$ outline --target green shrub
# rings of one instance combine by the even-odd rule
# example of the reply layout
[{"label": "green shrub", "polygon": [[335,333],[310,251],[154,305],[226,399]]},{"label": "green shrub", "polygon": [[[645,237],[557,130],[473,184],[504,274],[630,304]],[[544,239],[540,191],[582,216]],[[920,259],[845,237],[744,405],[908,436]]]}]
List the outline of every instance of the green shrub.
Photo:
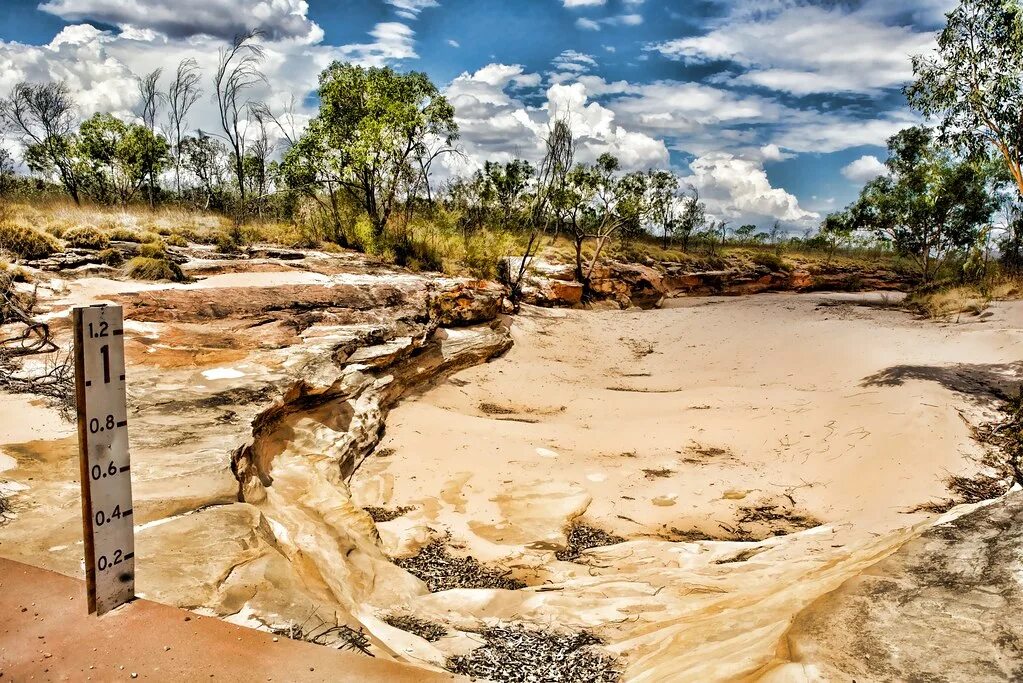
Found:
[{"label": "green shrub", "polygon": [[504,257],[517,251],[514,238],[510,233],[502,231],[479,231],[465,240],[465,254],[460,260],[462,265],[475,277],[482,279],[493,279],[497,277],[499,264]]},{"label": "green shrub", "polygon": [[19,259],[36,259],[43,258],[62,250],[60,243],[50,235],[20,223],[9,222],[0,224],[0,249],[9,252]]},{"label": "green shrub", "polygon": [[166,237],[164,241],[168,246],[181,247],[188,247],[188,242],[185,238],[178,234],[171,234]]},{"label": "green shrub", "polygon": [[769,268],[773,272],[788,272],[792,270],[792,265],[776,254],[765,252],[753,254],[751,259],[754,264]]},{"label": "green shrub", "polygon": [[123,264],[124,258],[119,250],[112,248],[107,248],[98,253],[98,257],[103,264],[113,267],[117,267]]},{"label": "green shrub", "polygon": [[90,226],[80,226],[68,230],[64,233],[63,238],[68,246],[79,248],[101,250],[109,247],[109,238],[97,228]]},{"label": "green shrub", "polygon": [[125,271],[128,277],[138,280],[170,280],[176,282],[182,282],[186,279],[180,267],[175,263],[166,259],[162,259],[139,256],[132,259],[127,263]]}]

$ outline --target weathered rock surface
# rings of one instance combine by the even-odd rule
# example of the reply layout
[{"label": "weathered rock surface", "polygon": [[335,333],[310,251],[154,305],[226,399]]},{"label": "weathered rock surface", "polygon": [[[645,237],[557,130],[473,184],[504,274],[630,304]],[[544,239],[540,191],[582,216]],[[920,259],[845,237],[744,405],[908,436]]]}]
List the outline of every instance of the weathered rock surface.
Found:
[{"label": "weathered rock surface", "polygon": [[[408,273],[349,254],[332,255],[310,252],[303,259],[232,261],[208,259],[188,264],[189,275],[207,278],[188,284],[126,282],[95,278],[44,281],[42,305],[62,343],[68,343],[70,307],[84,303],[113,302],[124,306],[129,412],[138,566],[137,589],[141,595],[255,625],[282,626],[341,622],[360,629],[357,607],[369,596],[379,605],[426,591],[421,582],[392,564],[381,548],[371,518],[350,502],[343,478],[379,441],[387,409],[402,396],[455,369],[486,360],[511,346],[511,336],[497,319],[505,289],[493,283]],[[15,512],[0,538],[0,552],[71,575],[81,575],[81,525],[77,482],[77,447],[72,425],[63,426],[56,437],[3,445]],[[247,442],[257,444],[259,457],[232,469],[231,454]],[[266,495],[248,495],[239,503],[240,479]],[[376,655],[387,657],[390,650],[370,634]]]},{"label": "weathered rock surface", "polygon": [[1001,500],[945,524],[934,527],[807,608],[794,622],[788,638],[792,659],[824,680],[966,682],[1023,681],[1023,492],[1016,491]]},{"label": "weathered rock surface", "polygon": [[[812,272],[798,269],[786,272],[775,272],[764,266],[743,269],[697,270],[680,263],[651,263],[646,265],[610,261],[595,266],[591,279],[590,300],[595,301],[609,301],[623,308],[634,306],[652,308],[659,306],[665,297],[720,295],[740,295],[779,291],[807,292],[812,291],[851,291],[906,290],[910,285],[909,278],[886,270],[864,271],[860,269],[835,265]],[[530,259],[522,287],[523,301],[535,305],[553,307],[571,307],[582,303],[585,287],[575,279],[573,266]],[[502,264],[503,277],[508,281],[508,273],[517,274],[521,260],[510,256]]]}]

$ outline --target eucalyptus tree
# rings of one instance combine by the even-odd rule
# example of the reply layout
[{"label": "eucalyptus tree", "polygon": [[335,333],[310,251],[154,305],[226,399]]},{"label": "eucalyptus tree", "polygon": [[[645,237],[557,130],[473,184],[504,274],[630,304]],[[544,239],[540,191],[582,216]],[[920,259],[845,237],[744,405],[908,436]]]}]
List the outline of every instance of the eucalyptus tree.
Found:
[{"label": "eucalyptus tree", "polygon": [[90,188],[97,200],[104,201],[116,201],[123,205],[129,204],[143,184],[165,168],[169,160],[169,146],[162,136],[153,134],[146,126],[135,123],[129,124],[109,114],[97,113],[82,123],[79,132],[77,146],[81,161],[92,168]]},{"label": "eucalyptus tree", "polygon": [[935,142],[931,131],[923,127],[912,127],[898,133],[888,140],[889,157],[886,163],[890,173],[868,183],[849,210],[853,229],[872,231],[880,238],[890,242],[899,252],[913,259],[923,283],[930,282],[952,255],[972,247],[998,205],[989,190],[989,179],[983,164],[973,159],[960,158]]},{"label": "eucalyptus tree", "polygon": [[[593,272],[604,250],[615,235],[624,229],[636,228],[645,220],[650,208],[647,192],[647,174],[640,172],[621,174],[619,159],[605,152],[592,164],[578,164],[569,174],[566,196],[569,220],[575,248],[575,278],[584,285],[584,296],[589,293]],[[584,257],[583,249],[585,242],[595,241],[593,255],[588,259]]]},{"label": "eucalyptus tree", "polygon": [[16,84],[8,96],[0,100],[0,116],[13,132],[20,136],[25,147],[24,159],[27,166],[35,172],[56,177],[76,204],[80,204],[83,178],[83,169],[77,156],[75,131],[77,112],[75,103],[66,84],[62,81],[38,84],[23,81]]},{"label": "eucalyptus tree", "polygon": [[[151,136],[156,137],[156,122],[163,96],[159,89],[158,83],[163,70],[159,68],[137,79],[137,87],[140,99],[140,108],[139,115]],[[155,168],[151,167],[145,170],[149,181],[148,192],[148,198],[151,209],[155,203],[154,193],[157,185]]]},{"label": "eucalyptus tree", "polygon": [[910,103],[924,114],[939,118],[938,130],[943,142],[950,142],[972,153],[988,145],[996,149],[1006,164],[1019,192],[1023,194],[1023,120],[1019,113],[1023,110],[1023,10],[1018,2],[1006,0],[960,0],[959,5],[947,15],[947,24],[938,37],[936,53],[914,56],[913,67],[916,80],[905,90]]},{"label": "eucalyptus tree", "polygon": [[342,192],[357,203],[368,215],[374,238],[382,238],[395,209],[404,202],[407,208],[428,181],[431,163],[444,153],[452,152],[458,133],[452,106],[425,74],[417,72],[399,73],[388,67],[378,68],[335,62],[320,75],[318,95],[320,102],[319,112],[310,122],[305,132],[284,157],[284,172],[292,186],[312,196],[324,191],[328,197],[316,200],[329,204],[332,215],[339,221],[337,192]]},{"label": "eucalyptus tree", "polygon": [[545,152],[536,171],[536,175],[525,216],[528,234],[523,254],[517,268],[509,262],[510,300],[517,306],[521,297],[523,281],[531,259],[535,257],[540,248],[543,236],[553,229],[555,240],[567,210],[570,194],[568,190],[568,179],[574,161],[575,143],[571,127],[567,118],[558,118],[551,123],[544,141]]}]

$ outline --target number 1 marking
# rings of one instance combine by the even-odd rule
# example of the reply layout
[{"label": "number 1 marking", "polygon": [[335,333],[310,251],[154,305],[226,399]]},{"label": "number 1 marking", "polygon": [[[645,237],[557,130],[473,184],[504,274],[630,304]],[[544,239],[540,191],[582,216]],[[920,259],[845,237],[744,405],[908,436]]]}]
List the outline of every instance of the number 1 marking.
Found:
[{"label": "number 1 marking", "polygon": [[110,372],[109,349],[109,345],[102,345],[100,348],[100,352],[103,357],[104,384],[110,384]]}]

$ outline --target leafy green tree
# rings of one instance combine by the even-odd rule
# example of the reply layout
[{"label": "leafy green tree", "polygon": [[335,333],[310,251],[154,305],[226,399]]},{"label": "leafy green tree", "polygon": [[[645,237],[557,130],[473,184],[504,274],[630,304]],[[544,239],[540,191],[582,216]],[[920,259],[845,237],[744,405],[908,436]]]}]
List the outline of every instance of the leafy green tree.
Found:
[{"label": "leafy green tree", "polygon": [[741,244],[752,242],[757,229],[757,226],[753,224],[745,224],[734,229],[733,234],[734,238]]},{"label": "leafy green tree", "polygon": [[872,231],[880,238],[891,242],[899,252],[912,258],[924,283],[929,282],[954,253],[967,249],[975,242],[980,230],[990,219],[997,205],[988,188],[988,179],[981,164],[955,157],[950,151],[935,144],[930,129],[914,127],[899,132],[888,140],[889,157],[886,164],[891,174],[876,178],[864,187],[858,199],[849,209],[853,228]]},{"label": "leafy green tree", "polygon": [[502,226],[508,227],[512,220],[524,209],[524,201],[529,184],[535,173],[535,169],[528,161],[516,159],[504,164],[489,161],[485,162],[483,172],[488,183],[492,189],[492,196],[497,205],[498,213]]},{"label": "leafy green tree", "polygon": [[311,193],[326,190],[336,206],[335,192],[339,189],[350,195],[367,212],[377,239],[383,234],[394,211],[401,202],[410,200],[426,181],[431,163],[443,153],[452,151],[450,146],[457,136],[454,109],[425,74],[416,72],[401,74],[389,68],[368,68],[336,61],[320,75],[320,109],[302,137],[286,155],[284,164],[289,181]]},{"label": "leafy green tree", "polygon": [[674,232],[680,203],[678,194],[680,186],[679,178],[668,170],[650,170],[648,178],[648,188],[650,207],[650,223],[661,228],[662,244],[664,248],[668,247]]},{"label": "leafy green tree", "polygon": [[829,258],[833,257],[836,250],[840,245],[849,243],[854,235],[856,228],[852,214],[847,209],[827,215],[821,224],[818,235],[827,250]]},{"label": "leafy green tree", "polygon": [[689,250],[691,238],[702,230],[707,220],[705,204],[700,200],[698,192],[695,188],[690,188],[693,194],[683,196],[681,200],[677,214],[674,219],[671,232],[674,238],[680,240],[684,252]]},{"label": "leafy green tree", "polygon": [[202,198],[200,206],[204,209],[221,208],[223,204],[222,199],[226,177],[228,173],[227,162],[227,150],[224,144],[215,138],[204,134],[200,131],[196,137],[183,137],[180,147],[180,152],[182,167],[197,179]]},{"label": "leafy green tree", "polygon": [[974,152],[987,145],[993,146],[1003,158],[1019,191],[1023,195],[1023,117],[1019,116],[1023,108],[1023,10],[1017,0],[960,0],[959,6],[947,15],[947,25],[938,38],[938,49],[934,55],[919,55],[912,58],[916,81],[905,90],[910,103],[926,115],[940,117],[939,131],[943,140]]},{"label": "leafy green tree", "polygon": [[22,81],[15,85],[9,96],[0,100],[0,118],[17,134],[21,136],[26,149],[24,156],[25,163],[32,171],[48,176],[56,176],[76,204],[80,204],[84,170],[77,157],[77,146],[74,131],[76,119],[76,106],[66,84],[62,82],[35,84]]},{"label": "leafy green tree", "polygon": [[[577,280],[584,285],[584,295],[588,293],[594,268],[598,264],[603,251],[617,232],[640,226],[646,218],[650,208],[647,192],[647,174],[638,172],[621,175],[619,159],[605,152],[592,164],[578,164],[568,175],[566,189],[562,197],[573,236],[575,249],[575,273]],[[584,258],[583,247],[590,240],[595,241],[594,253],[588,260]]]},{"label": "leafy green tree", "polygon": [[143,185],[166,167],[169,161],[169,146],[163,137],[154,134],[144,125],[126,123],[109,114],[97,113],[81,124],[78,137],[78,150],[82,161],[92,169],[91,175],[94,195],[101,201],[115,200],[124,205],[128,204]]}]

